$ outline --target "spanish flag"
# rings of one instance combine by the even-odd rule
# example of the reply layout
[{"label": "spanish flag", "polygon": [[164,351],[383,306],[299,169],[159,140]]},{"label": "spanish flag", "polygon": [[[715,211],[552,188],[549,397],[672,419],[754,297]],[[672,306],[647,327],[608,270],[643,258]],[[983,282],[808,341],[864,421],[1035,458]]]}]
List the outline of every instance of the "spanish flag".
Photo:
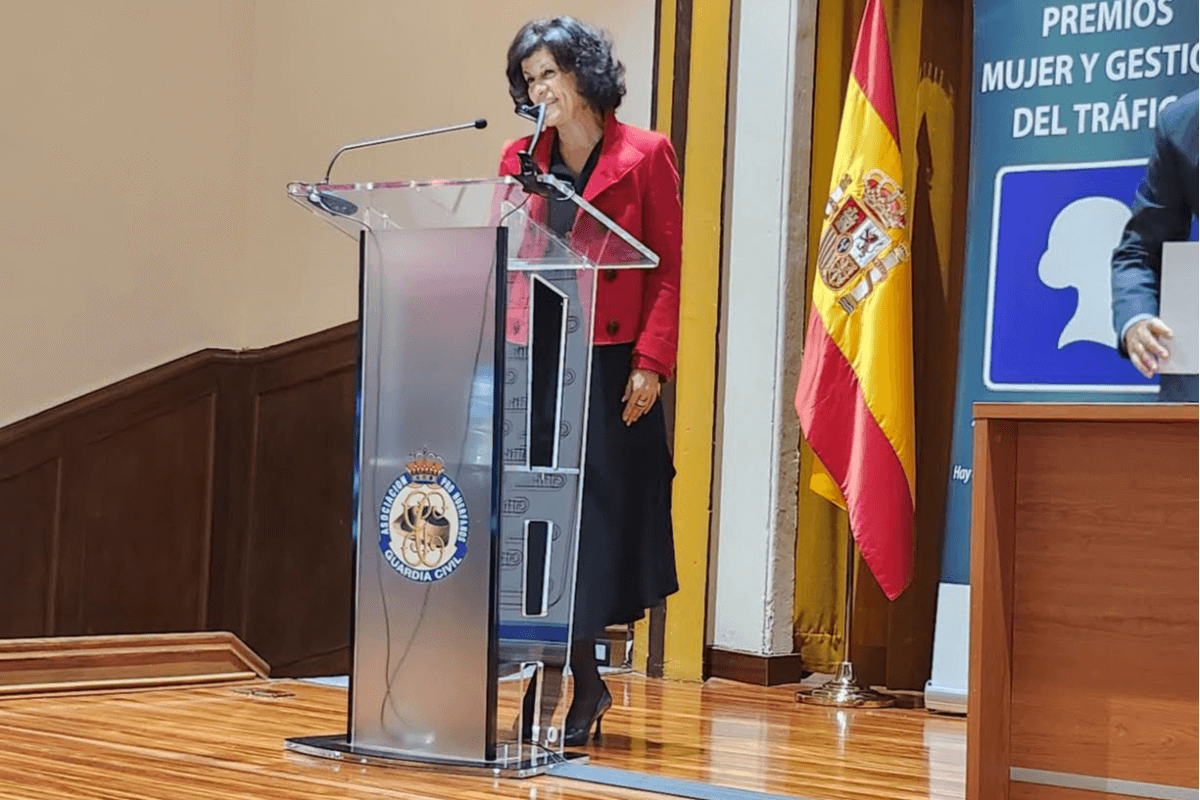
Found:
[{"label": "spanish flag", "polygon": [[880,0],[868,0],[859,32],[842,117],[829,198],[820,241],[801,372],[795,402],[803,432],[819,462],[814,464],[811,489],[846,510],[859,551],[888,598],[894,600],[907,586],[912,572],[912,526],[915,492],[911,285],[906,209],[891,65],[884,13]]}]

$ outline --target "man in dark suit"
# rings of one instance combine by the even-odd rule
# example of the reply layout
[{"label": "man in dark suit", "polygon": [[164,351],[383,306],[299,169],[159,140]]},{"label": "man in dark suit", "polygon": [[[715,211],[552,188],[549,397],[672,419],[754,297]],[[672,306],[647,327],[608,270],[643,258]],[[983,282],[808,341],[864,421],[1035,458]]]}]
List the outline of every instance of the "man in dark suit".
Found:
[{"label": "man in dark suit", "polygon": [[[1198,91],[1194,90],[1166,107],[1158,117],[1154,148],[1136,196],[1132,214],[1112,261],[1112,289],[1114,325],[1118,335],[1118,351],[1146,376],[1151,377],[1160,370],[1159,360],[1169,356],[1168,342],[1174,335],[1158,316],[1162,246],[1164,241],[1185,241],[1197,212],[1198,154]],[[1164,375],[1160,379],[1159,400],[1169,402],[1198,402],[1198,375]]]}]

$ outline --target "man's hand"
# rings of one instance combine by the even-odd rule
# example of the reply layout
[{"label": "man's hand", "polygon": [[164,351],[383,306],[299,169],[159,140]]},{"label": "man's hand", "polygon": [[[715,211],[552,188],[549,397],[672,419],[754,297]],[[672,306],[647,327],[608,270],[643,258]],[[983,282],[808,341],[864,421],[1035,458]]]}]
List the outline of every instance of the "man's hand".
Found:
[{"label": "man's hand", "polygon": [[1160,370],[1160,360],[1168,358],[1170,354],[1165,342],[1173,338],[1173,332],[1161,319],[1154,317],[1149,319],[1142,320],[1130,327],[1125,336],[1125,345],[1131,361],[1138,370],[1148,379]]}]

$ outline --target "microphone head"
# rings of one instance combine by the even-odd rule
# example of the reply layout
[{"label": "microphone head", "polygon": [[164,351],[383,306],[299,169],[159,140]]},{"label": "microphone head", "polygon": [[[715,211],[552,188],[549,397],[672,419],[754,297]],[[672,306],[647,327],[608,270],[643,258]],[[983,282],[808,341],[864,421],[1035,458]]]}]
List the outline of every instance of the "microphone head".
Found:
[{"label": "microphone head", "polygon": [[519,104],[515,110],[517,114],[532,121],[537,122],[541,111],[544,107],[544,104]]},{"label": "microphone head", "polygon": [[482,129],[486,128],[488,123],[486,119],[481,118],[475,120],[474,125],[475,129]]},{"label": "microphone head", "polygon": [[308,197],[310,203],[336,216],[353,216],[358,210],[358,206],[352,202],[326,191],[320,191],[311,187]]}]

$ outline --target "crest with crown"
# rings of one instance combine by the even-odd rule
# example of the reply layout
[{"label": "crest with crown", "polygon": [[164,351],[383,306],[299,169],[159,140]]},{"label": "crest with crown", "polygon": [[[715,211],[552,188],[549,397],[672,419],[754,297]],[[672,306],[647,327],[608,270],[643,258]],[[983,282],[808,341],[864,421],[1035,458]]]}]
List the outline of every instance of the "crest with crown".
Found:
[{"label": "crest with crown", "polygon": [[875,169],[868,172],[864,177],[863,202],[874,215],[889,229],[906,227],[906,201],[903,191],[892,178],[879,170]]},{"label": "crest with crown", "polygon": [[406,465],[407,471],[414,483],[436,483],[444,469],[444,461],[438,456],[427,451],[423,451],[414,455],[412,459]]}]

